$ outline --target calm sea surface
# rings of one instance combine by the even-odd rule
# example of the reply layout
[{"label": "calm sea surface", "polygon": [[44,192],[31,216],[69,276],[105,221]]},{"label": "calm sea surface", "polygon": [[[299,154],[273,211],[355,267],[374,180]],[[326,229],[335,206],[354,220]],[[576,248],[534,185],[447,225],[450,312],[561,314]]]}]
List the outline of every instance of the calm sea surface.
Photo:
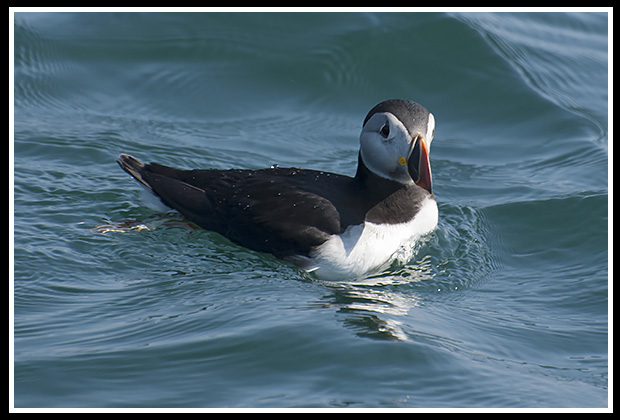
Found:
[{"label": "calm sea surface", "polygon": [[[27,407],[608,407],[608,15],[603,13],[262,13],[16,13],[14,17],[14,272],[13,285],[14,405]],[[147,202],[140,186],[121,170],[114,160],[123,151],[139,158],[185,168],[263,168],[277,163],[354,175],[361,122],[372,105],[392,97],[415,99],[436,115],[437,127],[430,155],[440,216],[438,229],[418,247],[411,262],[356,282],[322,282],[275,258],[238,247],[218,235],[188,225],[178,214],[159,211]]]}]

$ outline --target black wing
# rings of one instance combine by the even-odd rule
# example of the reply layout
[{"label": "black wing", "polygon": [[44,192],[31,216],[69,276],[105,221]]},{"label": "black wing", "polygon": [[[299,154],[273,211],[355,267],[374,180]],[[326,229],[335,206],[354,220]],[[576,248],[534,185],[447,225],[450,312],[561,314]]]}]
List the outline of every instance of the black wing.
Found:
[{"label": "black wing", "polygon": [[330,235],[342,232],[340,214],[330,199],[299,187],[307,181],[316,185],[320,177],[330,177],[332,182],[343,182],[350,178],[316,171],[287,168],[279,168],[256,170],[181,170],[157,164],[144,164],[131,156],[122,154],[117,161],[121,167],[154,193],[168,206],[177,210],[190,220],[202,227],[219,233],[240,244],[254,250],[272,253],[280,257],[292,255],[307,255],[312,247],[322,244]]}]

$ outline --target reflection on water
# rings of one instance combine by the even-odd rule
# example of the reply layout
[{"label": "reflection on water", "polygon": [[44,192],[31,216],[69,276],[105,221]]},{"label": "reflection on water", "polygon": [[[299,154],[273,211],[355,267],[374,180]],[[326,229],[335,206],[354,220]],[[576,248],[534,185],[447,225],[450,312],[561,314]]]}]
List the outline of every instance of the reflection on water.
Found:
[{"label": "reflection on water", "polygon": [[403,328],[401,319],[409,313],[410,309],[422,304],[422,298],[414,290],[415,283],[431,280],[435,275],[431,262],[431,255],[427,255],[419,261],[405,266],[394,268],[382,274],[347,282],[321,282],[332,292],[322,300],[329,302],[328,306],[337,308],[337,313],[345,315],[344,324],[354,330],[359,336],[378,339],[405,341],[409,339]]}]

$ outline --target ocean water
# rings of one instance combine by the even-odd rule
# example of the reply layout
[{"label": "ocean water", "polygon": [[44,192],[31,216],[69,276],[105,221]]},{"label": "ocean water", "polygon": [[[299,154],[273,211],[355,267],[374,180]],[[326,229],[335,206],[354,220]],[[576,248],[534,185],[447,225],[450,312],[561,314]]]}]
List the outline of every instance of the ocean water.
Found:
[{"label": "ocean water", "polygon": [[[501,408],[606,408],[609,402],[608,173],[608,13],[602,12],[565,13],[14,13],[13,262],[12,379],[14,407],[140,407]],[[325,282],[271,256],[249,251],[149,204],[140,188],[114,161],[122,151],[142,159],[185,168],[263,168],[275,163],[354,175],[363,117],[375,103],[394,97],[416,100],[435,114],[437,126],[430,156],[440,217],[438,229],[418,245],[409,263],[392,265],[386,272],[353,282]]]}]

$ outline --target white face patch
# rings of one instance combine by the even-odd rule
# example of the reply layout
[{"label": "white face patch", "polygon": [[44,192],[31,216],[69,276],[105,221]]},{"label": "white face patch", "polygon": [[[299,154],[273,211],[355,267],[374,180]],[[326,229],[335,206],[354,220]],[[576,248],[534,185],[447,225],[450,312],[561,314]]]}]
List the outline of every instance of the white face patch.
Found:
[{"label": "white face patch", "polygon": [[[367,167],[373,172],[382,177],[395,180],[407,184],[413,182],[408,173],[406,160],[409,156],[412,138],[403,124],[392,114],[387,112],[374,114],[366,123],[360,136],[361,152],[362,158]],[[385,137],[381,132],[386,132],[384,128],[387,124],[390,133]]]}]

